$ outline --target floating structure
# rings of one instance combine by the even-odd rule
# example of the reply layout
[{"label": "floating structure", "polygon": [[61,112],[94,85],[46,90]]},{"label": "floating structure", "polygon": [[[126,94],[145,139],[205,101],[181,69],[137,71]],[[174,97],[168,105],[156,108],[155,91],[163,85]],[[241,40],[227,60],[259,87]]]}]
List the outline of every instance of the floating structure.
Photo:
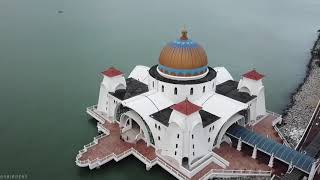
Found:
[{"label": "floating structure", "polygon": [[146,164],[147,171],[154,165],[159,165],[178,179],[207,179],[215,177],[244,177],[253,176],[270,177],[274,175],[282,175],[293,169],[297,169],[310,179],[314,177],[319,166],[319,161],[311,156],[288,147],[285,140],[274,125],[281,123],[282,117],[275,113],[267,111],[265,105],[265,90],[262,80],[265,76],[254,70],[243,74],[239,81],[235,81],[227,70],[223,67],[209,67],[206,52],[202,46],[188,38],[187,31],[183,30],[180,38],[167,44],[161,51],[158,64],[151,67],[137,65],[126,79],[121,71],[113,67],[102,72],[103,79],[101,83],[98,104],[87,109],[87,113],[98,121],[97,128],[102,134],[94,138],[94,141],[80,150],[76,158],[76,164],[81,167],[97,168],[112,160],[118,161],[132,154]]}]

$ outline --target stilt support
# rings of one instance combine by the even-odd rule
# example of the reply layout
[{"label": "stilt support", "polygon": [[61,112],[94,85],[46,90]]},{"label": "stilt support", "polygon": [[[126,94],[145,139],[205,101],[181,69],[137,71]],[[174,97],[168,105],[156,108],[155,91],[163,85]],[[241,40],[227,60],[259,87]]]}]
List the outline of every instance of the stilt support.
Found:
[{"label": "stilt support", "polygon": [[239,140],[238,138],[237,150],[240,151],[241,151],[242,146],[242,142],[241,137]]},{"label": "stilt support", "polygon": [[255,159],[257,158],[257,148],[255,144],[252,154],[252,158]]},{"label": "stilt support", "polygon": [[268,166],[272,168],[274,164],[274,155],[272,154],[270,158]]},{"label": "stilt support", "polygon": [[151,168],[151,166],[146,165],[146,169],[148,172]]}]

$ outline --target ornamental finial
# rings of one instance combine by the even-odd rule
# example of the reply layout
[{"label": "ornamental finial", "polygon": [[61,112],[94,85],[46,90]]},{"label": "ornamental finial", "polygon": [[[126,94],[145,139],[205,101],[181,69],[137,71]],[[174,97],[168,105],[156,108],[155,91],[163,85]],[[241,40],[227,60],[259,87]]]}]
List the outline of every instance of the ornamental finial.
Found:
[{"label": "ornamental finial", "polygon": [[188,40],[187,33],[188,33],[186,28],[185,25],[181,31],[181,35],[180,40]]}]

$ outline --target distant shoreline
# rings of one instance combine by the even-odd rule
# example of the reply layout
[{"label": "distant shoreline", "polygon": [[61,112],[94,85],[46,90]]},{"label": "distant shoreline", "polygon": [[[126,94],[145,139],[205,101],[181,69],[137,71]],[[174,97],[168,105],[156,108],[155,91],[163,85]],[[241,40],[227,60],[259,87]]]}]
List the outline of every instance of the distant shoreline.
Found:
[{"label": "distant shoreline", "polygon": [[290,145],[294,147],[298,142],[302,135],[308,123],[317,104],[316,102],[320,99],[320,68],[318,64],[320,52],[320,33],[318,33],[318,36],[310,52],[311,56],[307,66],[306,74],[304,79],[292,93],[288,105],[282,110],[283,122],[285,123],[280,126],[280,129],[286,138]]}]

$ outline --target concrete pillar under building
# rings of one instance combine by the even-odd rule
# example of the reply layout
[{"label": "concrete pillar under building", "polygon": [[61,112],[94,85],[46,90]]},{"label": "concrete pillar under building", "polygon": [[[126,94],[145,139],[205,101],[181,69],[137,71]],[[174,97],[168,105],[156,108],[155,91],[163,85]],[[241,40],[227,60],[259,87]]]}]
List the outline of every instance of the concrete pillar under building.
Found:
[{"label": "concrete pillar under building", "polygon": [[274,155],[272,154],[270,158],[268,166],[272,168],[274,164]]},{"label": "concrete pillar under building", "polygon": [[151,168],[151,166],[147,165],[146,164],[146,169],[148,172]]},{"label": "concrete pillar under building", "polygon": [[255,159],[257,158],[257,148],[255,144],[252,154],[252,158]]},{"label": "concrete pillar under building", "polygon": [[242,146],[242,142],[241,138],[238,139],[237,150],[240,151],[241,151]]}]

